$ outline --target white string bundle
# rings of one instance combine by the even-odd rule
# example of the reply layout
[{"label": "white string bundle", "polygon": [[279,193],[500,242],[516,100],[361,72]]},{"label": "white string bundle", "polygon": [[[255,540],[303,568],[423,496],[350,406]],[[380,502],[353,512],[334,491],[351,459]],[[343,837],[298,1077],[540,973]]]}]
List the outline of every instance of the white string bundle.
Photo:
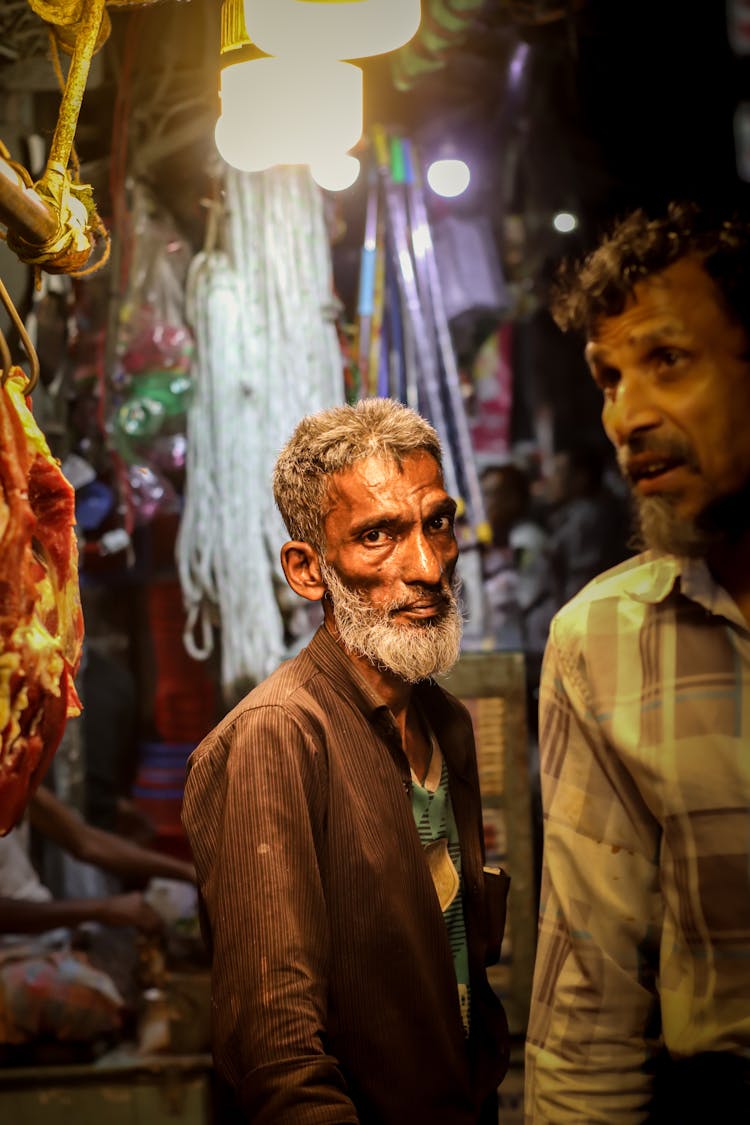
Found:
[{"label": "white string bundle", "polygon": [[[196,255],[188,275],[187,312],[196,338],[195,397],[189,412],[187,474],[184,511],[177,543],[177,562],[188,618],[184,644],[195,658],[207,658],[213,643],[210,619],[214,605],[219,610],[222,648],[221,679],[227,697],[268,675],[284,657],[283,624],[274,589],[274,574],[283,582],[278,553],[286,534],[271,495],[271,470],[277,453],[302,415],[343,401],[343,374],[332,305],[331,260],[320,194],[306,169],[280,168],[259,175],[227,171],[227,253],[211,250]],[[201,641],[194,634],[200,622]]]},{"label": "white string bundle", "polygon": [[278,167],[259,175],[228,170],[226,186],[231,253],[243,280],[248,315],[246,325],[251,362],[265,371],[264,425],[262,429],[264,471],[262,481],[265,527],[275,564],[278,559],[278,549],[286,536],[271,495],[270,478],[276,456],[299,420],[307,414],[341,403],[344,398],[343,365],[335,326],[336,308],[333,295],[331,257],[321,194],[306,167]]},{"label": "white string bundle", "polygon": [[[252,371],[244,356],[244,311],[242,287],[225,254],[216,251],[197,255],[188,274],[187,311],[196,337],[195,396],[188,415],[188,448],[185,505],[177,542],[177,564],[188,616],[185,641],[189,653],[196,658],[206,658],[214,647],[210,619],[214,607],[218,607],[221,629],[221,677],[224,688],[230,696],[249,682],[256,682],[275,667],[283,655],[283,630],[263,541],[260,489],[260,445],[258,438],[262,422]],[[202,626],[200,643],[194,636],[199,620]]]}]

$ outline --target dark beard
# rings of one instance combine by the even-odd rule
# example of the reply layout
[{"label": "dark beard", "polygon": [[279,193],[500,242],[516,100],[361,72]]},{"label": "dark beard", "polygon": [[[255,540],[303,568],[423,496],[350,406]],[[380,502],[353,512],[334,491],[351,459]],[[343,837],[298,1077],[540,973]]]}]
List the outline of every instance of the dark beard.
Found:
[{"label": "dark beard", "polygon": [[750,529],[750,479],[738,492],[718,499],[693,520],[686,520],[678,516],[672,502],[666,497],[633,497],[636,519],[639,530],[634,545],[684,557],[702,558],[718,547],[731,547],[739,542]]}]

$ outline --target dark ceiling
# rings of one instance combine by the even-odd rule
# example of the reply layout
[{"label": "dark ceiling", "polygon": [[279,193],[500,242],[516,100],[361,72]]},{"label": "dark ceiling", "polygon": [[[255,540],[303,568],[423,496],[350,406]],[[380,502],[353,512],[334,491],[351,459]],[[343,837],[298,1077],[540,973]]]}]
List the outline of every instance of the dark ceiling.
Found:
[{"label": "dark ceiling", "polygon": [[[727,5],[719,0],[497,0],[486,0],[467,23],[465,34],[443,48],[440,66],[402,90],[395,87],[390,57],[365,61],[366,132],[375,121],[405,130],[425,155],[447,139],[465,152],[475,170],[471,189],[455,208],[490,216],[507,271],[537,291],[562,256],[581,253],[615,216],[636,205],[656,207],[676,197],[747,204],[749,187],[737,177],[733,127],[735,108],[750,97],[750,55],[739,57],[729,47]],[[138,8],[111,8],[112,35],[96,59],[82,109],[77,139],[84,180],[93,183],[100,212],[111,214],[110,188],[119,174],[147,178],[197,246],[201,243],[205,212],[201,202],[219,170],[212,137],[218,106],[217,83],[220,40],[220,0],[168,0]],[[29,124],[51,136],[58,106],[43,27],[24,0],[0,0],[0,83],[5,121],[14,120],[21,133]],[[536,371],[537,397],[555,396],[555,385],[568,387],[575,362],[547,319],[536,322],[525,364]],[[344,286],[355,281],[365,204],[365,176],[338,200],[347,231],[338,258]],[[560,207],[577,212],[581,223],[575,235],[557,235],[550,218]],[[569,427],[577,425],[581,407],[576,395],[558,395],[560,410],[569,412]],[[511,256],[508,243],[509,215],[523,232],[522,249]],[[583,414],[595,416],[595,400],[587,397]]]},{"label": "dark ceiling", "polygon": [[[657,204],[670,196],[741,197],[748,191],[736,177],[733,134],[734,107],[750,92],[749,62],[733,56],[728,43],[725,5],[718,0],[570,0],[567,4],[545,0],[486,0],[463,34],[442,51],[443,67],[415,81],[407,91],[395,90],[389,57],[366,61],[366,125],[378,121],[403,127],[424,149],[450,138],[468,150],[479,170],[469,205],[491,210],[499,231],[508,211],[528,216],[531,223],[562,206],[577,210],[590,226],[633,204]],[[107,211],[108,167],[113,141],[123,143],[115,128],[117,97],[128,116],[129,169],[146,175],[188,218],[195,206],[190,197],[213,162],[212,124],[218,109],[219,0],[168,0],[139,8],[110,8],[113,32],[93,70],[81,115],[78,140],[85,171],[106,198],[99,205]],[[51,131],[57,101],[42,24],[23,0],[0,0],[0,85],[9,97],[35,85],[33,118],[41,131]]]}]

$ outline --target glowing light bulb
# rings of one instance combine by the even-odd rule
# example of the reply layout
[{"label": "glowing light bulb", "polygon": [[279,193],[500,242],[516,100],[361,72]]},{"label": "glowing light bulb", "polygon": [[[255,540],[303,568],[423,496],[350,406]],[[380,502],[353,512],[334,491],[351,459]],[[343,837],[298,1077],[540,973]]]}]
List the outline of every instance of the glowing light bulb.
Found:
[{"label": "glowing light bulb", "polygon": [[258,146],[249,145],[243,131],[232,126],[231,122],[222,114],[217,120],[214,133],[215,144],[219,154],[226,163],[239,170],[249,172],[259,172],[272,166],[273,161],[269,154],[261,150]]},{"label": "glowing light bulb", "polygon": [[311,173],[315,181],[320,187],[332,192],[345,190],[356,182],[360,171],[360,163],[359,159],[350,154],[336,154],[316,160],[311,165]]},{"label": "glowing light bulb", "polygon": [[271,55],[314,53],[318,58],[341,59],[362,58],[395,50],[410,40],[418,29],[421,18],[421,0],[301,0],[244,0],[245,24],[250,38],[262,50]]},{"label": "glowing light bulb", "polygon": [[345,152],[356,144],[361,137],[363,124],[363,89],[361,69],[344,61],[293,58],[264,58],[231,64],[221,71],[221,114],[216,126],[215,139],[219,153],[229,164],[242,170],[257,171],[279,164],[311,163],[331,152]]},{"label": "glowing light bulb", "polygon": [[552,220],[554,228],[560,233],[570,233],[577,228],[578,224],[577,216],[569,212],[561,211],[556,214]]},{"label": "glowing light bulb", "polygon": [[428,167],[427,180],[430,187],[435,193],[443,197],[450,198],[458,196],[465,192],[469,185],[471,177],[470,169],[464,161],[457,159],[441,159],[434,162]]}]

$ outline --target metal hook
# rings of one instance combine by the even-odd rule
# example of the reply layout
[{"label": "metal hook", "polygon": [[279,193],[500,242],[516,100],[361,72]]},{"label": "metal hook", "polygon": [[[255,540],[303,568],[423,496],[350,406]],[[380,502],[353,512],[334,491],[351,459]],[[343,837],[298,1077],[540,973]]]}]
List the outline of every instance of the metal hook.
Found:
[{"label": "metal hook", "polygon": [[[4,284],[0,278],[0,298],[17,332],[28,357],[30,370],[27,379],[27,384],[24,394],[30,395],[38,383],[40,366],[37,354],[12,300]],[[11,359],[6,340],[0,331],[0,355],[3,365],[2,375],[0,380],[4,386],[10,372],[11,364]]]}]

